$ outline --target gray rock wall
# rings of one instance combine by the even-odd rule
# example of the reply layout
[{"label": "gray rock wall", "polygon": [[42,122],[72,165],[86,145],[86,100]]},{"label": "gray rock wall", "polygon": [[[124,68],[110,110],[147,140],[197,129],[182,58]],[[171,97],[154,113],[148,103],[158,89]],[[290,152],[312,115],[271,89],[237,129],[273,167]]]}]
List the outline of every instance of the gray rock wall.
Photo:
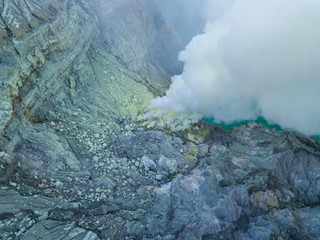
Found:
[{"label": "gray rock wall", "polygon": [[[90,2],[82,1],[31,1],[1,1],[2,7],[0,26],[2,30],[1,75],[1,97],[3,103],[0,107],[0,129],[2,133],[12,117],[13,112],[22,113],[29,119],[36,118],[36,111],[44,104],[50,102],[52,96],[60,95],[60,99],[55,99],[51,104],[61,104],[62,98],[67,98],[70,94],[73,100],[81,94],[81,90],[75,86],[77,82],[94,85],[85,93],[91,95],[92,104],[101,109],[100,99],[93,99],[96,92],[100,92],[102,96],[116,95],[116,101],[123,101],[119,105],[127,105],[128,100],[133,104],[132,108],[138,108],[142,103],[146,106],[155,93],[163,93],[170,82],[170,75],[180,71],[181,67],[177,62],[176,58],[181,46],[178,38],[163,18],[154,1],[146,1],[144,5],[138,5],[128,1],[94,1]],[[122,110],[120,115],[135,116],[137,111],[130,108],[125,115]],[[103,104],[106,109],[114,104],[111,99],[105,99]],[[126,15],[126,19],[119,17]],[[81,98],[79,105],[83,103]],[[116,88],[111,85],[117,84]]]},{"label": "gray rock wall", "polygon": [[164,94],[163,89],[167,89],[169,85],[168,77],[178,73],[181,69],[182,65],[176,60],[178,53],[182,48],[182,44],[179,38],[171,26],[167,23],[155,1],[143,0],[112,0],[108,1],[100,0],[96,0],[97,12],[100,19],[100,25],[103,36],[105,42],[110,48],[111,53],[122,60],[129,69],[143,74],[146,82],[144,84],[148,86],[152,91],[158,94]]}]

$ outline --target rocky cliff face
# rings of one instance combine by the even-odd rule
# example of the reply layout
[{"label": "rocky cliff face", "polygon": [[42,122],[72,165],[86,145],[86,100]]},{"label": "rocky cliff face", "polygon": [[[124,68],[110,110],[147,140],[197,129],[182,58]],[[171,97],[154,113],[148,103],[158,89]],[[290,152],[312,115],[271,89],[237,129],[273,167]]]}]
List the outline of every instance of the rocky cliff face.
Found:
[{"label": "rocky cliff face", "polygon": [[163,94],[170,82],[169,76],[182,70],[175,58],[181,48],[180,40],[164,19],[154,0],[90,0],[2,0],[0,24],[1,61],[0,73],[0,236],[4,239],[226,239],[317,239],[319,235],[320,211],[320,145],[311,139],[291,133],[269,130],[253,123],[234,129],[229,133],[218,126],[200,123],[185,131],[173,132],[167,129],[147,129],[136,122],[136,117],[148,104],[155,95]]},{"label": "rocky cliff face", "polygon": [[22,114],[29,120],[45,115],[55,115],[48,112],[72,102],[72,107],[94,108],[108,115],[118,114],[122,117],[130,116],[134,118],[139,110],[146,106],[154,94],[163,94],[170,81],[170,75],[179,72],[181,67],[176,58],[181,46],[178,38],[163,18],[154,1],[143,1],[138,4],[131,1],[43,1],[1,1],[2,9],[0,22],[2,43],[1,60],[1,99],[3,103],[0,110],[0,124],[2,132],[11,120],[13,113]]}]

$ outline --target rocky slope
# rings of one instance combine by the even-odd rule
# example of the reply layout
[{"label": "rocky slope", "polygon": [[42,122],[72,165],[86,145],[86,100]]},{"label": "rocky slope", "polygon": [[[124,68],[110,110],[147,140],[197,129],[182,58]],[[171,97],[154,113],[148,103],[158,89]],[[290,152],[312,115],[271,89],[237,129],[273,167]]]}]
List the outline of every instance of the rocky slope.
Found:
[{"label": "rocky slope", "polygon": [[320,234],[320,144],[312,139],[291,133],[270,130],[253,123],[226,132],[220,126],[213,126],[203,122],[183,131],[173,132],[168,129],[148,129],[136,121],[136,117],[148,104],[155,95],[163,94],[169,83],[169,76],[180,71],[182,66],[175,59],[181,47],[179,39],[167,23],[153,0],[37,0],[1,0],[0,38],[1,42],[0,91],[0,239],[231,239],[318,239]]}]

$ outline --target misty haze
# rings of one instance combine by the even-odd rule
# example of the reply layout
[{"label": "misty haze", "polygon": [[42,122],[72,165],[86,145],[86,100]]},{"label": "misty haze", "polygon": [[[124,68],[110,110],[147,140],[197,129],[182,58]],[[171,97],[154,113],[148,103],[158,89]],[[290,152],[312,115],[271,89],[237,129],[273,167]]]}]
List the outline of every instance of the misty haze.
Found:
[{"label": "misty haze", "polygon": [[0,0],[0,240],[290,240],[320,240],[320,105],[320,0]]}]

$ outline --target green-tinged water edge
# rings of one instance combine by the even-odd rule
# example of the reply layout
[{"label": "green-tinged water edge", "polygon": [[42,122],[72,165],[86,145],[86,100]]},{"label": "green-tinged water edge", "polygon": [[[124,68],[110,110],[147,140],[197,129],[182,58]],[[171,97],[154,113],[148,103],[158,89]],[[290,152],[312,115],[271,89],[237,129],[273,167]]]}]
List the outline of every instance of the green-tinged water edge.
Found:
[{"label": "green-tinged water edge", "polygon": [[[242,125],[246,125],[253,120],[237,121],[230,124],[224,123],[225,122],[220,123],[216,123],[213,118],[204,118],[203,120],[212,124],[217,125],[222,125],[223,128],[227,131],[231,131],[233,127],[237,127]],[[258,117],[254,122],[261,124],[265,127],[269,129],[275,129],[279,131],[286,130],[286,129],[281,128],[281,126],[277,124],[272,124],[268,123],[266,119],[262,117]],[[316,141],[320,142],[320,135],[315,135],[317,136],[312,136]]]}]

